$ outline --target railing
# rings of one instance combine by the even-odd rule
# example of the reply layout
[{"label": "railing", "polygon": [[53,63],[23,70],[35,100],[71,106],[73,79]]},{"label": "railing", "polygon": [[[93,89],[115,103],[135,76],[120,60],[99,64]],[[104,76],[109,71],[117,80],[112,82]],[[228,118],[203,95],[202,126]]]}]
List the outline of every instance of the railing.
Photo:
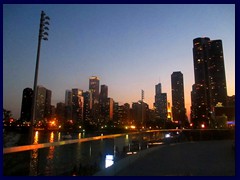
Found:
[{"label": "railing", "polygon": [[[146,142],[162,139],[164,143],[180,142],[185,141],[217,140],[226,139],[234,139],[235,135],[235,131],[233,129],[221,130],[176,130],[155,130],[144,132],[136,132],[125,134],[104,135],[92,137],[67,140],[37,144],[3,148],[4,162],[4,175],[29,175],[29,172],[34,171],[33,175],[91,175],[105,168],[104,166],[105,154],[111,154],[115,157],[119,155],[118,159],[127,157],[125,150],[131,150],[133,146],[131,144],[133,140],[140,142],[138,151],[151,147],[149,146],[144,146],[143,141]],[[165,138],[165,134],[171,132],[181,132],[179,136],[167,139]]]}]

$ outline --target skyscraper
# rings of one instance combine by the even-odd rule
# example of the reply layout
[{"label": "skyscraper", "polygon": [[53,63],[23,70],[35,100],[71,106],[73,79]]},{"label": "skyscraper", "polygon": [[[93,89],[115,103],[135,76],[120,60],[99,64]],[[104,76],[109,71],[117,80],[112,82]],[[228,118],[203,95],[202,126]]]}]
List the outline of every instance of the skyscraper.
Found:
[{"label": "skyscraper", "polygon": [[92,95],[91,91],[87,91],[83,93],[84,101],[84,105],[83,112],[84,110],[83,115],[83,119],[85,123],[91,123],[91,119],[92,103]]},{"label": "skyscraper", "polygon": [[227,100],[227,94],[225,73],[224,64],[223,50],[222,45],[222,40],[211,40],[207,37],[202,38],[197,38],[193,40],[193,53],[194,69],[195,83],[193,86],[191,94],[192,98],[191,117],[194,122],[195,126],[199,126],[201,122],[207,125],[210,125],[210,118],[216,104],[221,103],[225,107]]},{"label": "skyscraper", "polygon": [[95,104],[99,102],[99,84],[100,82],[98,77],[94,76],[92,76],[91,78],[90,76],[89,83],[89,89],[92,93],[92,96],[93,104]]},{"label": "skyscraper", "polygon": [[159,119],[164,122],[168,121],[167,120],[167,95],[166,93],[162,93],[162,90],[161,83],[160,83],[155,86],[155,99],[154,106],[156,109],[156,114]]},{"label": "skyscraper", "polygon": [[106,108],[107,110],[107,114],[106,112],[107,117],[107,121],[112,121],[113,119],[113,114],[114,102],[112,98],[107,98]]},{"label": "skyscraper", "polygon": [[33,91],[31,88],[25,88],[23,91],[22,99],[21,112],[21,118],[20,118],[21,120],[30,122],[31,118],[31,109],[32,105]]},{"label": "skyscraper", "polygon": [[101,90],[99,98],[100,115],[100,116],[102,120],[105,120],[106,119],[108,115],[108,110],[109,112],[107,104],[108,102],[108,86],[104,85],[101,85]]},{"label": "skyscraper", "polygon": [[47,89],[46,90],[46,95],[45,104],[45,108],[44,117],[49,120],[50,118],[51,120],[51,103],[52,91]]},{"label": "skyscraper", "polygon": [[100,99],[107,99],[108,97],[108,86],[106,85],[101,85]]},{"label": "skyscraper", "polygon": [[64,124],[65,120],[65,114],[66,116],[65,111],[65,106],[66,108],[65,103],[60,102],[56,104],[56,118],[60,124]]},{"label": "skyscraper", "polygon": [[65,95],[65,104],[66,106],[70,106],[72,103],[72,91],[70,90],[66,90]]},{"label": "skyscraper", "polygon": [[181,126],[185,126],[187,125],[186,112],[184,98],[184,91],[183,74],[179,71],[175,72],[173,72],[171,76],[172,97],[172,113],[173,119],[174,121],[178,121]]},{"label": "skyscraper", "polygon": [[51,90],[49,90],[42,86],[37,86],[37,94],[36,103],[35,116],[35,120],[37,121],[41,121],[46,120],[51,118],[51,98],[52,94]]},{"label": "skyscraper", "polygon": [[84,102],[83,95],[83,91],[79,89],[75,88],[73,89],[72,90],[72,119],[74,123],[81,124],[83,123],[83,108]]},{"label": "skyscraper", "polygon": [[134,126],[135,125],[139,128],[146,127],[146,123],[148,119],[148,112],[149,108],[148,104],[140,100],[141,101],[135,102],[133,102],[132,105],[132,117],[134,122]]},{"label": "skyscraper", "polygon": [[92,76],[91,78],[90,76],[89,83],[89,91],[91,91],[92,95],[92,119],[94,123],[95,124],[99,123],[100,110],[99,103],[99,84],[100,82],[98,77],[94,76]]},{"label": "skyscraper", "polygon": [[46,93],[47,89],[45,87],[41,86],[37,86],[37,92],[36,103],[35,116],[35,120],[38,121],[43,121],[44,119],[45,113],[46,97]]}]

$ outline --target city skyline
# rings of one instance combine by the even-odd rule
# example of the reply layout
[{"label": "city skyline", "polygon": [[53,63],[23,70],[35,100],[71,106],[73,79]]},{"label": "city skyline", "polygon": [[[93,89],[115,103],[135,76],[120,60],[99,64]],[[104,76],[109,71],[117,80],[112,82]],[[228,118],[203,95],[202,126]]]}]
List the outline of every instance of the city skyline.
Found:
[{"label": "city skyline", "polygon": [[[235,95],[235,5],[160,5],[83,5],[3,5],[3,108],[12,111],[15,118],[20,117],[22,94],[23,89],[28,87],[32,88],[35,68],[38,32],[40,13],[43,9],[51,19],[49,29],[49,41],[42,42],[42,48],[40,60],[39,77],[38,85],[42,85],[52,91],[52,104],[55,105],[59,102],[64,102],[66,89],[78,88],[84,91],[88,90],[88,81],[91,76],[97,76],[100,80],[100,85],[107,85],[109,97],[122,104],[136,102],[141,99],[141,88],[145,93],[145,101],[152,109],[155,95],[155,84],[162,83],[162,93],[166,93],[172,107],[171,90],[171,74],[176,71],[182,71],[184,78],[184,89],[185,103],[188,117],[190,112],[189,108],[191,104],[191,89],[194,82],[194,74],[192,46],[193,39],[204,36],[213,39],[222,39],[223,47],[228,96]],[[20,27],[15,29],[14,25]]]}]

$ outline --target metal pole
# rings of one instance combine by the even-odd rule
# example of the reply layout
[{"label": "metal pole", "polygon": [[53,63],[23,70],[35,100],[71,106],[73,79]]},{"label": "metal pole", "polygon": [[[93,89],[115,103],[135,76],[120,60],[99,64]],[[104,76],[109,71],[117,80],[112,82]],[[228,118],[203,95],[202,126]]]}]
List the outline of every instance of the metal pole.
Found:
[{"label": "metal pole", "polygon": [[33,94],[32,109],[31,118],[30,133],[30,137],[29,144],[32,144],[33,142],[33,136],[34,128],[35,112],[36,107],[37,91],[37,83],[38,77],[39,61],[40,55],[41,41],[42,37],[41,39],[41,27],[43,16],[43,10],[41,14],[41,15],[39,31],[38,43],[37,56],[36,60],[35,75],[34,79]]},{"label": "metal pole", "polygon": [[33,139],[34,135],[33,136],[34,131],[34,127],[35,113],[36,109],[37,91],[37,85],[38,75],[39,63],[40,55],[41,41],[42,39],[47,40],[47,38],[43,36],[47,36],[49,34],[46,32],[44,32],[44,30],[48,30],[48,27],[46,27],[46,24],[49,25],[49,22],[45,20],[50,20],[50,18],[49,17],[45,15],[44,11],[42,11],[41,14],[39,29],[38,43],[37,56],[36,61],[35,74],[34,81],[33,94],[33,98],[31,112],[31,119],[30,123],[31,123],[30,127],[30,131],[29,144],[31,144],[33,143]]},{"label": "metal pole", "polygon": [[[37,95],[37,84],[38,76],[39,62],[40,56],[41,42],[42,38],[44,40],[48,40],[46,36],[48,36],[48,33],[43,31],[48,30],[48,27],[45,26],[50,24],[49,23],[49,22],[45,20],[50,20],[50,19],[42,10],[41,15],[39,28],[38,45],[37,54],[36,63],[34,80],[33,93],[32,105],[31,110],[32,110],[31,114],[29,138],[29,143],[30,145],[34,143],[34,124],[36,107]],[[29,174],[30,176],[34,176],[38,175],[38,157],[36,158],[33,157],[33,151],[30,151],[30,163]]]}]

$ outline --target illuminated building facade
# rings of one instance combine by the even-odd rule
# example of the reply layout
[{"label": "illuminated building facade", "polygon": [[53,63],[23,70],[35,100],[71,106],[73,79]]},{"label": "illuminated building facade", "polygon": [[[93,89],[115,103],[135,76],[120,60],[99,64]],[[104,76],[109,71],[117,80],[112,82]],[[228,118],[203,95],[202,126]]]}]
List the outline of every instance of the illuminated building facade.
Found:
[{"label": "illuminated building facade", "polygon": [[83,118],[84,122],[92,123],[91,122],[91,118],[92,102],[92,95],[91,91],[85,91],[87,92],[83,92],[84,101],[83,114]]},{"label": "illuminated building facade", "polygon": [[172,113],[170,103],[168,100],[167,105],[167,119],[168,121],[172,121]]},{"label": "illuminated building facade", "polygon": [[211,124],[210,119],[211,115],[214,111],[214,107],[219,103],[222,103],[223,107],[227,105],[227,94],[225,73],[224,64],[223,49],[221,40],[211,40],[207,37],[202,38],[197,38],[193,40],[193,51],[194,71],[195,83],[192,88],[191,96],[192,98],[191,117],[194,124],[197,128],[202,123],[208,126]]},{"label": "illuminated building facade", "polygon": [[94,76],[92,76],[91,78],[90,76],[89,83],[89,89],[92,93],[92,96],[93,104],[95,104],[99,102],[99,89],[100,81],[98,77]]},{"label": "illuminated building facade", "polygon": [[83,123],[83,106],[84,104],[83,91],[79,89],[75,88],[73,89],[72,90],[72,119],[74,123],[81,124]]}]

